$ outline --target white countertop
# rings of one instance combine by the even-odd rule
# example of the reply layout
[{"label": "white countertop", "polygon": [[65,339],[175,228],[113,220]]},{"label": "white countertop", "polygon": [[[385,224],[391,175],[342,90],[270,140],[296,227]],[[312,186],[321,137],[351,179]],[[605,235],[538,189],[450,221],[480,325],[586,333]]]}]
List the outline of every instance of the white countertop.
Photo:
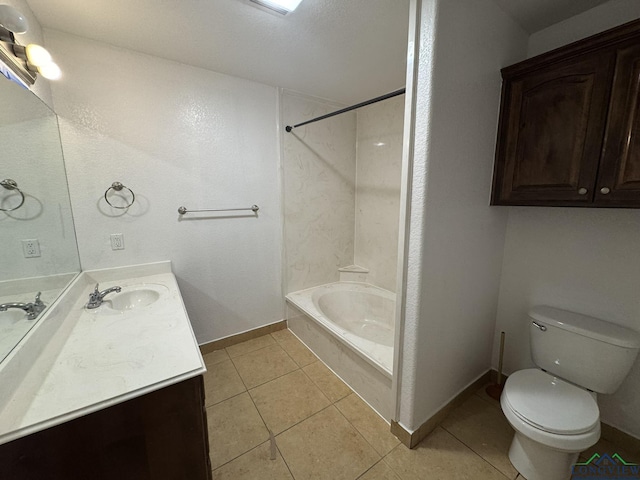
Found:
[{"label": "white countertop", "polygon": [[[206,372],[175,278],[167,261],[156,264],[88,272],[83,272],[56,304],[60,308],[51,308],[19,347],[0,366],[0,384],[15,391],[0,393],[0,444],[136,397]],[[121,286],[123,292],[147,286],[163,293],[155,303],[118,314],[106,314],[105,305],[95,310],[86,310],[84,306],[97,281],[101,290],[114,286]]]}]

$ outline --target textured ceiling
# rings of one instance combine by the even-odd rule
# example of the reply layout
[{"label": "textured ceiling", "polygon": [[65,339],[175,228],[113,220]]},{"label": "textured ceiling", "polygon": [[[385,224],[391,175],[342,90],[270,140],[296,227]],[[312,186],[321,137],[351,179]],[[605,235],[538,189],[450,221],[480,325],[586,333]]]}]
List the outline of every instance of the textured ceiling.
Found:
[{"label": "textured ceiling", "polygon": [[610,0],[493,0],[499,5],[508,13],[529,33],[534,33],[554,24],[590,9],[605,3]]},{"label": "textured ceiling", "polygon": [[[286,16],[266,13],[247,0],[86,0],[26,0],[43,27],[61,31],[172,60],[345,103],[354,103],[404,87],[405,74],[409,0],[304,0],[296,11]],[[533,32],[600,4],[606,0],[494,0],[529,32]]]},{"label": "textured ceiling", "polygon": [[43,26],[149,54],[271,85],[278,86],[346,103],[362,100],[404,87],[409,0],[304,0],[297,10],[286,16],[267,13],[246,0],[92,0],[81,2],[74,0],[28,0],[30,7]]}]

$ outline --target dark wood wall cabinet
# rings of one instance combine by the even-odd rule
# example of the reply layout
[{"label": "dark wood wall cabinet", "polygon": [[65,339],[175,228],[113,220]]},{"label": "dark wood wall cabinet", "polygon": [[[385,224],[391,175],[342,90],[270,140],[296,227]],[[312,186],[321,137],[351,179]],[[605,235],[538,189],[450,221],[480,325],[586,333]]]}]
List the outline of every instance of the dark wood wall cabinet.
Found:
[{"label": "dark wood wall cabinet", "polygon": [[638,20],[502,69],[503,85],[491,205],[505,205],[612,207],[640,208],[640,20]]},{"label": "dark wood wall cabinet", "polygon": [[0,478],[8,480],[187,480],[210,480],[212,476],[209,459],[207,427],[202,376],[199,376],[27,436],[0,446]]}]

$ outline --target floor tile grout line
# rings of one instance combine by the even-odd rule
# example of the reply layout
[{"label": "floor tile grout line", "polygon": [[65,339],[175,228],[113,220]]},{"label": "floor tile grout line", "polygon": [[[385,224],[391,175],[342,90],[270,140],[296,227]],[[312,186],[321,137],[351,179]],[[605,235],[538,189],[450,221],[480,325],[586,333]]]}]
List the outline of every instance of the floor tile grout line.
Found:
[{"label": "floor tile grout line", "polygon": [[245,387],[245,391],[248,392],[249,389],[245,381],[240,374],[235,363],[231,357],[230,360],[232,364],[236,373],[240,379],[244,387]]},{"label": "floor tile grout line", "polygon": [[275,433],[276,440],[278,436],[279,436],[303,422],[316,415],[333,406],[335,405],[331,404],[330,404],[305,418],[300,420],[294,424],[288,427],[284,430],[276,434]]},{"label": "floor tile grout line", "polygon": [[[293,340],[297,341],[300,345],[302,347],[309,352],[315,357],[314,361],[308,364],[304,365],[300,365],[287,350],[284,345],[284,342],[279,342],[274,336],[274,339],[280,346],[300,368],[302,368],[313,363],[320,360],[318,356],[305,345],[296,337],[294,335]],[[273,336],[273,333],[269,334]]]},{"label": "floor tile grout line", "polygon": [[[270,431],[265,421],[248,389],[244,380],[238,371],[232,358],[230,358],[232,366],[233,366],[238,376],[245,387],[245,391],[232,396],[215,404],[211,405],[211,407],[217,405],[221,404],[223,402],[239,396],[245,393],[248,395],[261,420],[263,423],[263,425],[268,432]],[[251,451],[256,448],[263,443],[261,443],[256,446],[246,451],[230,460],[223,465],[225,465],[230,462]],[[205,403],[206,405],[206,394],[205,396]],[[209,408],[209,406],[205,406],[205,408]],[[222,465],[221,465],[216,468],[220,468]]]},{"label": "floor tile grout line", "polygon": [[364,472],[355,479],[358,480],[360,479],[376,466],[381,462],[383,462],[384,458],[384,457],[381,458]]},{"label": "floor tile grout line", "polygon": [[[346,384],[350,391],[350,393],[338,399],[334,402],[324,393],[320,387],[304,370],[305,367],[319,361],[328,368],[324,362],[302,343],[300,344],[308,350],[316,357],[315,361],[303,366],[299,365],[278,340],[269,333],[274,341],[292,361],[296,365],[296,369],[262,383],[253,387],[249,388],[236,366],[234,359],[259,351],[272,346],[273,344],[262,347],[244,354],[233,357],[227,353],[235,370],[244,386],[246,390],[226,399],[227,400],[248,392],[250,398],[264,425],[268,432],[271,432],[250,391],[258,388],[296,371],[300,369],[307,379],[315,386],[325,399],[329,402],[327,406],[297,422],[276,435],[273,435],[276,437],[286,432],[297,425],[333,406],[337,411],[346,421],[362,438],[366,443],[379,458],[373,465],[359,476],[363,475],[374,466],[384,459],[386,455],[380,453],[365,436],[343,413],[336,405],[339,402],[356,393]],[[230,460],[224,464],[217,467],[217,469],[250,452],[264,443],[264,442],[246,451]],[[279,447],[276,442],[276,446],[291,476],[296,479]],[[396,445],[387,455],[397,448]],[[335,376],[331,370],[329,370],[330,374]],[[217,405],[225,400],[212,405]],[[337,378],[343,383],[341,379]]]},{"label": "floor tile grout line", "polygon": [[494,465],[482,455],[461,439],[443,425],[443,422],[437,425],[454,438],[465,446],[483,461],[489,465],[500,474],[506,478],[511,480],[509,476],[503,472],[496,466]]},{"label": "floor tile grout line", "polygon": [[249,453],[257,449],[270,440],[268,438],[266,441],[262,442],[246,451],[238,455],[224,463],[216,467],[211,469],[212,472],[219,469],[228,464]]},{"label": "floor tile grout line", "polygon": [[[273,430],[269,428],[269,427],[263,415],[255,401],[255,400],[251,394],[250,390],[246,390],[255,408],[264,424],[266,429],[273,434]],[[274,379],[261,385],[265,385],[277,379]],[[288,373],[292,373],[294,372],[290,372]],[[274,437],[276,436],[274,433]],[[282,377],[277,377],[279,378],[283,377],[281,376]]]},{"label": "floor tile grout line", "polygon": [[295,480],[295,476],[288,463],[284,455],[280,449],[279,445],[277,444],[277,440],[275,440],[276,442],[276,447],[278,451],[278,452],[291,476],[293,480]]},{"label": "floor tile grout line", "polygon": [[327,400],[331,406],[332,405],[335,404],[321,388],[307,373],[304,369],[305,368],[300,368],[300,369],[307,378],[320,392]]},{"label": "floor tile grout line", "polygon": [[296,366],[296,369],[292,370],[288,372],[268,380],[262,383],[246,389],[248,390],[246,391],[254,390],[257,388],[262,387],[268,384],[269,383],[282,378],[283,377],[295,372],[298,370],[302,370],[301,368]]},{"label": "floor tile grout line", "polygon": [[[274,343],[262,346],[257,348],[238,355],[236,355],[232,357],[228,350],[229,347],[225,347],[224,349],[229,357],[231,359],[246,355],[252,353],[262,350],[269,347],[273,346],[274,344],[279,346],[279,344],[274,338]],[[267,335],[264,335],[260,337],[255,337],[259,339]],[[271,334],[266,334],[269,335]],[[251,339],[254,340],[256,339]],[[250,341],[252,340],[247,340]]]},{"label": "floor tile grout line", "polygon": [[[248,390],[229,398],[233,398],[243,394],[243,393],[247,393],[262,422],[267,432],[272,432],[267,425],[266,422],[258,408],[253,398],[250,394]],[[266,442],[262,442],[257,445],[244,452],[225,463],[224,465],[249,452]],[[270,440],[267,437],[266,441]],[[221,465],[216,468],[219,468],[223,465]],[[222,402],[219,402],[217,405]]]},{"label": "floor tile grout line", "polygon": [[[385,455],[380,453],[371,443],[360,430],[356,425],[352,423],[340,409],[337,405],[336,409],[345,419],[362,437],[373,450],[373,451],[381,457],[381,460]],[[348,397],[348,396],[341,399],[342,400],[343,400]],[[355,393],[353,393],[349,395],[355,395]],[[367,406],[367,408],[371,408],[368,405]]]},{"label": "floor tile grout line", "polygon": [[231,360],[236,371],[238,375],[248,391],[264,385],[272,381],[282,377],[297,370],[301,370],[302,368],[298,366],[298,364],[289,356],[287,352],[282,349],[287,356],[293,363],[296,367],[295,369],[273,378],[251,387],[248,387],[246,383],[232,359]]},{"label": "floor tile grout line", "polygon": [[[298,370],[302,371],[302,372],[320,392],[330,404],[326,408],[334,404],[331,401],[304,371],[302,367],[298,366],[297,362],[287,353],[285,349],[280,346],[285,353],[293,362],[296,366],[296,369],[269,380],[263,383],[250,388],[247,387],[245,382],[232,359],[234,358],[231,358],[233,365],[241,380],[247,389],[245,393],[248,393],[250,398],[267,429],[267,430],[271,431],[268,426],[266,421],[263,416],[250,391],[258,388],[292,373]],[[278,435],[316,414],[323,410],[323,409],[308,416],[292,425],[278,434]],[[273,340],[277,343],[277,340]]]},{"label": "floor tile grout line", "polygon": [[[228,357],[233,360],[233,359],[245,356],[251,354],[253,354],[262,350],[275,346],[280,346],[277,342],[273,341],[275,342],[258,348],[232,357],[228,352],[226,353],[230,356]],[[260,338],[262,337],[257,337]]]},{"label": "floor tile grout line", "polygon": [[206,397],[205,400],[205,408],[208,408],[216,406],[228,400],[230,400],[239,396],[245,393],[248,393],[248,390],[232,395],[229,397],[212,404],[206,404]]},{"label": "floor tile grout line", "polygon": [[[355,390],[354,390],[345,382],[336,375],[333,372],[327,365],[325,362],[324,363],[319,357],[316,361],[321,363],[329,372],[331,376],[335,377],[338,381],[345,385],[350,391],[350,393],[338,399],[334,402],[331,401],[325,393],[325,395],[330,402],[334,404],[342,400],[348,396],[352,394],[356,394]],[[316,387],[322,391],[321,387],[310,377],[304,369],[304,368],[317,362],[312,363],[300,369],[303,371]]]},{"label": "floor tile grout line", "polygon": [[[277,444],[277,438],[278,436],[292,428],[324,410],[332,406],[331,401],[327,399],[330,403],[325,407],[317,412],[314,413],[300,420],[294,424],[288,427],[284,430],[276,434],[274,433],[274,437],[276,440],[276,446],[286,464],[285,458]],[[260,410],[249,390],[247,392],[265,426],[269,432],[273,432],[269,427]],[[293,474],[287,463],[287,467],[291,475],[295,478]],[[277,378],[279,378],[294,372],[289,372],[289,373]],[[302,371],[301,367],[297,369]],[[276,380],[276,379],[270,380],[270,382]],[[266,382],[264,385],[269,382]]]},{"label": "floor tile grout line", "polygon": [[404,477],[387,461],[386,460],[394,451],[398,449],[403,447],[407,448],[404,444],[400,443],[395,447],[386,455],[382,457],[382,461],[385,461],[385,463],[391,470],[396,476],[402,480]]}]

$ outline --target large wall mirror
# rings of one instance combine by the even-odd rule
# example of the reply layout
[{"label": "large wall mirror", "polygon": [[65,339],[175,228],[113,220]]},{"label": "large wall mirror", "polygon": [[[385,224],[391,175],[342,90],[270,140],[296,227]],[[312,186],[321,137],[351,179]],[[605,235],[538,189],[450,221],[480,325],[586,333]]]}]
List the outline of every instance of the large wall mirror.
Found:
[{"label": "large wall mirror", "polygon": [[[0,76],[0,184],[0,362],[4,359],[25,335],[42,317],[43,309],[50,305],[80,271],[80,266],[57,118],[54,112],[33,93]],[[29,312],[29,303],[38,305]],[[39,299],[44,305],[36,302],[36,297],[40,291]]]}]

